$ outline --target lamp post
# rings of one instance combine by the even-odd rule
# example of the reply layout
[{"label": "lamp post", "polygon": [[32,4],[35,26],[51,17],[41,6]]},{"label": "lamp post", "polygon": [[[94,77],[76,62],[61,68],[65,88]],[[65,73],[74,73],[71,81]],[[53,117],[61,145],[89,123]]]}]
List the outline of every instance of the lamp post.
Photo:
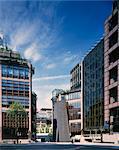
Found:
[{"label": "lamp post", "polygon": [[101,142],[102,144],[103,142],[103,127],[101,127],[100,130]]}]

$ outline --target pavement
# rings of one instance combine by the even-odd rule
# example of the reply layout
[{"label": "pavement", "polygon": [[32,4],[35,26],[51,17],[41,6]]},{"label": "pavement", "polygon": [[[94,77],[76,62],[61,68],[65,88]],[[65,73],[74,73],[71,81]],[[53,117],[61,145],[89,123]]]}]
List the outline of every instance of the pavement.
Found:
[{"label": "pavement", "polygon": [[0,150],[59,150],[57,149],[61,150],[59,149],[66,150],[119,150],[119,145],[110,144],[94,143],[87,143],[83,144],[79,143],[72,143],[74,144],[70,143],[45,143],[37,142],[39,143],[23,144],[1,144],[0,146]]}]

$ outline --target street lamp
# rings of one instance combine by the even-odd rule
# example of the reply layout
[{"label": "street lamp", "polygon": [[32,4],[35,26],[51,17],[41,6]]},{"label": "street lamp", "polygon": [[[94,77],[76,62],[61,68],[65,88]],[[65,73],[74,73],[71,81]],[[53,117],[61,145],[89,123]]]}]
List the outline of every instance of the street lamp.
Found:
[{"label": "street lamp", "polygon": [[101,142],[102,144],[103,142],[103,125],[100,129]]}]

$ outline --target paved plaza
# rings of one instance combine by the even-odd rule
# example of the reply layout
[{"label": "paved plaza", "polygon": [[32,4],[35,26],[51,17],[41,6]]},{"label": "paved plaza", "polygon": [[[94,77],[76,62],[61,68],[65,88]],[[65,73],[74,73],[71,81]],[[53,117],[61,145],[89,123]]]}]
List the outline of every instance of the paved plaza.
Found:
[{"label": "paved plaza", "polygon": [[0,150],[55,150],[59,149],[66,150],[119,150],[119,146],[107,145],[95,144],[91,145],[93,144],[74,144],[68,143],[70,144],[66,144],[60,143],[62,144],[56,143],[57,144],[45,143],[35,143],[33,144],[20,144],[16,145],[15,143],[15,145],[11,144],[4,144],[0,145]]}]

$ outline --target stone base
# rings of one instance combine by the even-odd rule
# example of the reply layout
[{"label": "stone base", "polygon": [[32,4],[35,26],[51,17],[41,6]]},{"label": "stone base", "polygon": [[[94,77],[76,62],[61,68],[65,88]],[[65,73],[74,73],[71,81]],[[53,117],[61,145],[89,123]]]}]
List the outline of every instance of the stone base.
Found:
[{"label": "stone base", "polygon": [[87,143],[87,141],[86,141],[84,136],[82,135],[81,134],[80,143]]}]

